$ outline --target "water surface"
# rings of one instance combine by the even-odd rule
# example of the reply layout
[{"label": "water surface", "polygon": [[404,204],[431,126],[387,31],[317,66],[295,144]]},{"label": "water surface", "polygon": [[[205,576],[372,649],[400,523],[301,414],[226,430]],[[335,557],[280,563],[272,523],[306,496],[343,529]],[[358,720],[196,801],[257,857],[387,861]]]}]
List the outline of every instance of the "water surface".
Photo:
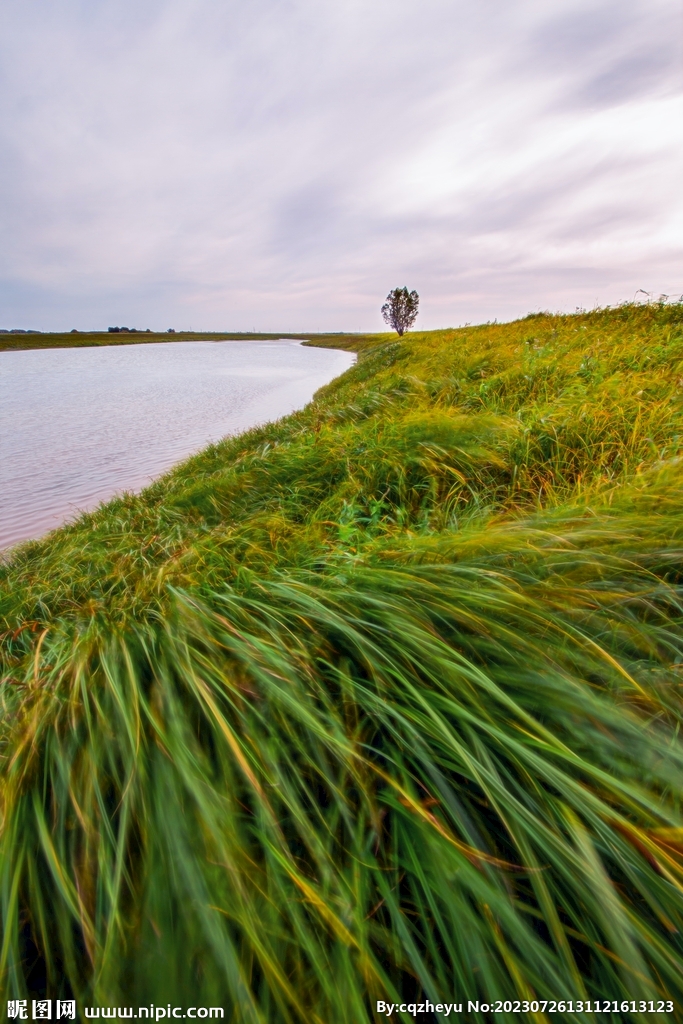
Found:
[{"label": "water surface", "polygon": [[0,549],[41,535],[123,490],[138,490],[181,459],[224,436],[288,414],[311,399],[313,392],[352,365],[355,356],[343,351],[302,347],[298,341],[178,342],[89,348],[0,351]]}]

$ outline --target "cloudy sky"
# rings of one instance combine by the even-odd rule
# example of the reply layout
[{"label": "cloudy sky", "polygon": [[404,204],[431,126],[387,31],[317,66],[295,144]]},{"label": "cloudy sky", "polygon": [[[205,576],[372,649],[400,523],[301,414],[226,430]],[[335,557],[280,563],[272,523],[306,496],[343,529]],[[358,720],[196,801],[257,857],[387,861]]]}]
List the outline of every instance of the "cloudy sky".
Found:
[{"label": "cloudy sky", "polygon": [[683,7],[678,0],[234,0],[2,0],[0,7],[0,328],[90,329],[115,325],[237,330],[380,330],[379,308],[389,288],[406,284],[421,294],[420,326],[428,328],[629,300],[640,287],[657,295],[683,293]]}]

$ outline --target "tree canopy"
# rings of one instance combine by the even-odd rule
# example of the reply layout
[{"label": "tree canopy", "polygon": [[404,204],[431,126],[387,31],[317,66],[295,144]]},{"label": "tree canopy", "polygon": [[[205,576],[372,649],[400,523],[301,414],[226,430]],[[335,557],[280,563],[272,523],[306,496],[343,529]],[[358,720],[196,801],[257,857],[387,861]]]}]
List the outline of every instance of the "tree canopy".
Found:
[{"label": "tree canopy", "polygon": [[409,292],[407,287],[399,288],[397,287],[389,293],[381,310],[384,320],[401,336],[412,327],[418,315],[419,295],[415,290]]}]

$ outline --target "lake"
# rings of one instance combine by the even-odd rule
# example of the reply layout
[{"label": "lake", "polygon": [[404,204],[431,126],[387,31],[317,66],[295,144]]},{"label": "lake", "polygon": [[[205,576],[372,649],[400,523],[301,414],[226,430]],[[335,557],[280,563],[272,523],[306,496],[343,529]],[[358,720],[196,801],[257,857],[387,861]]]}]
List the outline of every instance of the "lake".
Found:
[{"label": "lake", "polygon": [[355,355],[343,351],[303,347],[299,342],[282,340],[245,342],[193,341],[89,348],[0,351],[0,549],[43,534],[124,490],[137,490],[187,456],[220,438],[281,417],[307,404],[316,390],[353,365]]}]

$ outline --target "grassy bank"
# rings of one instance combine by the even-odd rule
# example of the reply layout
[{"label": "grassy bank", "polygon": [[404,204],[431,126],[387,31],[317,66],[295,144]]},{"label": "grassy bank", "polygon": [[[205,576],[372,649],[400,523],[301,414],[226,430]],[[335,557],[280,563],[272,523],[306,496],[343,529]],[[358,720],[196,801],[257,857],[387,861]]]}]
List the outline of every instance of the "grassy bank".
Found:
[{"label": "grassy bank", "polygon": [[355,349],[371,343],[375,345],[382,336],[370,335],[285,334],[194,332],[158,333],[142,331],[131,332],[88,332],[0,334],[0,351],[10,351],[51,348],[98,347],[116,345],[128,345],[198,341],[255,341],[287,339],[306,341],[320,347]]},{"label": "grassy bank", "polygon": [[683,308],[629,307],[568,317],[538,315],[515,323],[410,335],[400,343],[357,339],[360,361],[300,414],[210,447],[137,496],[123,497],[18,553],[0,569],[0,620],[4,706],[0,876],[3,985],[11,998],[42,989],[102,1005],[223,1005],[228,1021],[332,1024],[376,1019],[373,1001],[636,1000],[683,999],[683,748],[679,734],[683,677],[682,496]]}]

